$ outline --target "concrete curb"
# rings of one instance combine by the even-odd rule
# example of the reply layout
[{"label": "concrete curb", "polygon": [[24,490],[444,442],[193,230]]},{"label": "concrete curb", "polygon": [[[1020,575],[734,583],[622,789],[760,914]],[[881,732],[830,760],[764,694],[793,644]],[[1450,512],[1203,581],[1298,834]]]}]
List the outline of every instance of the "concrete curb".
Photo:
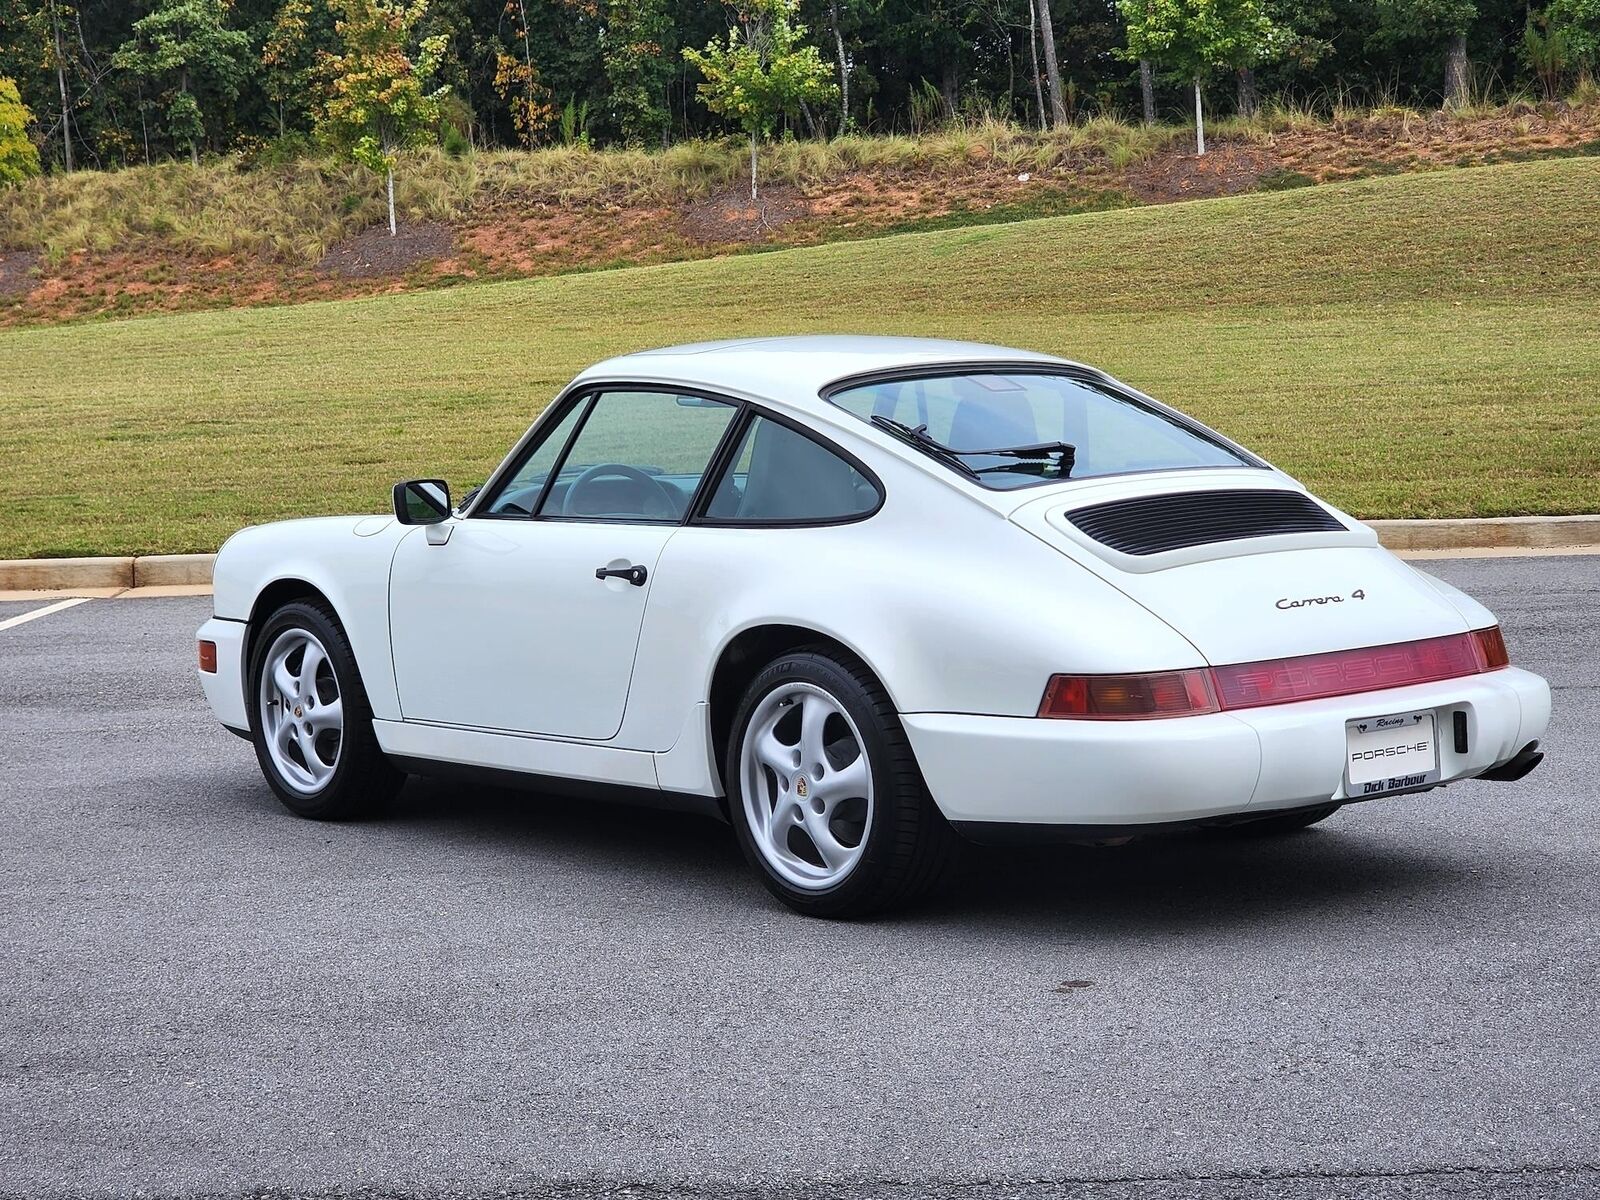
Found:
[{"label": "concrete curb", "polygon": [[[1600,546],[1600,519],[1600,515],[1373,521],[1368,523],[1389,550],[1441,556],[1453,551],[1485,551],[1548,553]],[[85,558],[0,560],[0,592],[206,587],[211,583],[215,554],[188,554]]]},{"label": "concrete curb", "polygon": [[125,589],[151,587],[210,586],[216,554],[190,554],[79,558],[0,560],[0,591],[57,591],[87,589]]},{"label": "concrete curb", "polygon": [[1379,536],[1384,546],[1393,551],[1442,551],[1489,548],[1546,550],[1600,545],[1600,514],[1575,516],[1413,520],[1380,520],[1366,522]]}]

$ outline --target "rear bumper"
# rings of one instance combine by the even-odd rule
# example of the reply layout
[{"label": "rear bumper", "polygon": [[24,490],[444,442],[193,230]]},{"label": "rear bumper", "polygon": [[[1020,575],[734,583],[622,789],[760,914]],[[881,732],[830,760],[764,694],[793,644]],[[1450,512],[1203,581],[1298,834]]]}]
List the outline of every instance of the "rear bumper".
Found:
[{"label": "rear bumper", "polygon": [[197,639],[216,643],[216,673],[197,672],[204,694],[218,720],[225,726],[237,732],[248,732],[249,724],[244,692],[244,652],[247,629],[246,623],[213,617],[205,622],[196,633]]},{"label": "rear bumper", "polygon": [[[1473,777],[1514,759],[1525,746],[1543,735],[1550,713],[1550,689],[1541,677],[1515,667],[1479,675],[1352,696],[1178,719],[1120,722],[1058,720],[949,714],[905,714],[901,718],[930,789],[946,818],[958,822],[1109,826],[1157,825],[1302,807],[1344,799],[1345,721],[1414,710],[1434,710],[1439,734],[1441,783]],[[1467,739],[1466,753],[1457,752],[1452,733],[1457,712],[1465,715]]]}]

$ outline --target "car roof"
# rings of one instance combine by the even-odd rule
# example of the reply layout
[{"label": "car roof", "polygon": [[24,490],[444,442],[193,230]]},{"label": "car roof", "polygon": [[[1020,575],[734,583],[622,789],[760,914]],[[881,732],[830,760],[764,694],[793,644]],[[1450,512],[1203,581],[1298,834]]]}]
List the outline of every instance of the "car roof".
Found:
[{"label": "car roof", "polygon": [[833,382],[852,376],[941,365],[1016,363],[1080,366],[1065,359],[1036,352],[972,342],[910,337],[843,335],[804,335],[723,340],[649,350],[605,360],[583,371],[574,382],[578,384],[599,380],[657,382],[691,385],[777,401],[802,410],[821,411],[820,391]]}]

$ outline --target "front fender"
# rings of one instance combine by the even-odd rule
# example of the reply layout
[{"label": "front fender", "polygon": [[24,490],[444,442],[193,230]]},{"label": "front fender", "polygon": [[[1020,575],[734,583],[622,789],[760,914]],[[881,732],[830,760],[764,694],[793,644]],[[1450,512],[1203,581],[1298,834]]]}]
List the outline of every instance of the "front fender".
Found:
[{"label": "front fender", "polygon": [[232,621],[259,621],[267,614],[257,611],[262,596],[297,583],[322,595],[332,607],[350,642],[375,718],[398,719],[400,714],[389,638],[388,592],[390,564],[399,541],[413,530],[385,517],[337,517],[287,521],[248,528],[231,537],[219,552],[214,572],[214,614]]}]

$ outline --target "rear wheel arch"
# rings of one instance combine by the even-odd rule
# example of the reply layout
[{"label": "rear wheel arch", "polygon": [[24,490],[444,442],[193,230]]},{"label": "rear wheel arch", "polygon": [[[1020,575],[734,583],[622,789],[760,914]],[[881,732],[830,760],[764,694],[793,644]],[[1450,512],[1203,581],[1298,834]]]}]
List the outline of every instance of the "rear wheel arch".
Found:
[{"label": "rear wheel arch", "polygon": [[[722,775],[737,710],[748,686],[767,665],[783,655],[803,648],[822,650],[845,661],[860,663],[886,691],[892,693],[879,672],[857,651],[837,638],[808,627],[790,624],[764,624],[742,630],[724,646],[714,669],[708,695],[708,713],[712,742],[713,761]],[[726,806],[727,779],[722,779],[724,794],[722,802]]]}]

